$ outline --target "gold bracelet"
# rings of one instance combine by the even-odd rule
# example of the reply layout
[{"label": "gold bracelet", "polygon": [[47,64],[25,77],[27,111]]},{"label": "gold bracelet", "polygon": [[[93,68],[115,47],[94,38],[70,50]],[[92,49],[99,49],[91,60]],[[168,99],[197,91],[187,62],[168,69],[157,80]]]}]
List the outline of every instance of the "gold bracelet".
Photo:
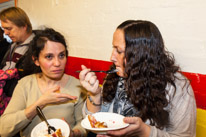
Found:
[{"label": "gold bracelet", "polygon": [[[93,104],[95,106],[101,106],[102,104],[103,103],[98,104],[94,103],[95,102],[91,99],[90,95],[87,95],[88,98],[91,104]],[[100,102],[102,102],[102,98],[101,97]]]}]

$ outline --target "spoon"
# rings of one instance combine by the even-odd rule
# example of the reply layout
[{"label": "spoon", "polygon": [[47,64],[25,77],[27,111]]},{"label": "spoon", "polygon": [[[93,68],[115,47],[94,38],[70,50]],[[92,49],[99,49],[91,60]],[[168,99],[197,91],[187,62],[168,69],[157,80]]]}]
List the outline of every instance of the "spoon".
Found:
[{"label": "spoon", "polygon": [[[117,69],[113,69],[111,70],[104,71],[102,70],[92,70],[89,72],[102,72],[103,73],[110,74],[118,72],[118,70]],[[76,70],[77,73],[82,72],[78,70],[77,72]]]},{"label": "spoon", "polygon": [[42,120],[46,122],[48,129],[48,133],[51,134],[55,132],[56,131],[55,127],[54,127],[50,125],[49,124],[41,109],[38,105],[36,108],[37,112],[37,114],[40,118]]}]

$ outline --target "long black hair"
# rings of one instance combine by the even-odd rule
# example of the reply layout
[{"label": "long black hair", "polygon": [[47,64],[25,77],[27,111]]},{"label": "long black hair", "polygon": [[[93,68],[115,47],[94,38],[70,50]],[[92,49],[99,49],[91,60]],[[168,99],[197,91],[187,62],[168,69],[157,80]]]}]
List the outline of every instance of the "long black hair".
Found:
[{"label": "long black hair", "polygon": [[[131,102],[139,112],[137,116],[141,117],[143,121],[149,120],[151,125],[153,125],[161,129],[162,128],[169,126],[169,112],[164,108],[169,105],[169,101],[167,98],[168,91],[166,89],[167,84],[171,84],[175,88],[174,95],[176,90],[176,86],[174,82],[176,78],[175,73],[180,69],[179,66],[175,65],[175,61],[172,53],[168,52],[165,48],[163,39],[160,32],[156,26],[153,22],[138,20],[128,20],[119,25],[117,28],[123,31],[125,39],[126,46],[125,51],[125,57],[126,61],[125,68],[125,73],[127,77],[125,79],[125,84],[126,92],[128,97]],[[118,79],[117,74],[111,74],[107,76],[103,86],[103,100],[107,102],[111,102],[115,95],[117,87]],[[114,65],[111,67],[115,67]]]}]

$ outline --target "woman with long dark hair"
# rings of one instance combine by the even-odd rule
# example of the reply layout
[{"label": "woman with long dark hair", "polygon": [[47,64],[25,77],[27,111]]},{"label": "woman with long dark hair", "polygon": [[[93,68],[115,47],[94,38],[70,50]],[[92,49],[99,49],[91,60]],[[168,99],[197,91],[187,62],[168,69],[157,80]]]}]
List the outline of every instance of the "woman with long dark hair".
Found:
[{"label": "woman with long dark hair", "polygon": [[175,64],[175,60],[172,54],[165,49],[164,42],[159,30],[153,22],[138,20],[128,20],[119,25],[113,35],[113,49],[111,57],[113,64],[112,69],[116,68],[118,72],[114,74],[108,74],[104,82],[103,88],[99,87],[99,82],[96,77],[96,75],[83,65],[80,75],[80,83],[89,91],[88,98],[84,106],[84,114],[94,113],[100,111],[118,113],[125,116],[124,122],[131,124],[126,128],[120,130],[107,132],[108,135],[113,136],[126,136],[130,137],[132,136],[149,137],[176,136],[195,137],[196,131],[196,104],[193,92],[189,82],[180,71],[180,67]]}]

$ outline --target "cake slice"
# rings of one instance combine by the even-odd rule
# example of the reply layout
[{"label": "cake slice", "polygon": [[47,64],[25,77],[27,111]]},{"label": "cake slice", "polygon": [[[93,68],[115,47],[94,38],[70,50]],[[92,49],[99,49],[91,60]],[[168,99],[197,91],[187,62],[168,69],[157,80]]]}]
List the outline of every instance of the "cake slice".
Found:
[{"label": "cake slice", "polygon": [[104,122],[97,121],[94,116],[90,115],[88,115],[88,117],[90,124],[92,128],[107,128],[107,124]]},{"label": "cake slice", "polygon": [[48,136],[46,137],[64,137],[62,134],[61,129],[57,129],[54,133],[46,135]]}]

